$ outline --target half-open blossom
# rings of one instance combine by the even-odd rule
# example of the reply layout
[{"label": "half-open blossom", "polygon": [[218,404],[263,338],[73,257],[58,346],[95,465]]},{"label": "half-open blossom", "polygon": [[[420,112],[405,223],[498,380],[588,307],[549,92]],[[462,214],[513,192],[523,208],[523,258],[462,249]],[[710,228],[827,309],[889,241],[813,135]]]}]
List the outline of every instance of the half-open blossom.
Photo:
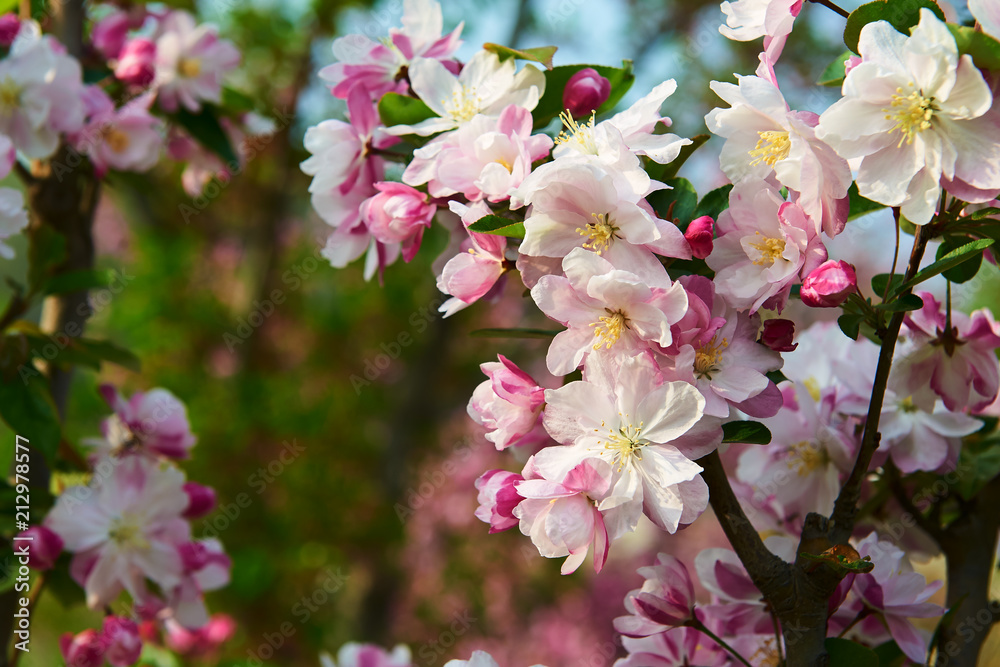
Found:
[{"label": "half-open blossom", "polygon": [[183,517],[190,519],[199,518],[208,514],[215,508],[217,500],[215,491],[210,487],[193,482],[186,482],[183,487],[185,493],[188,497],[189,502],[187,507],[184,512]]},{"label": "half-open blossom", "polygon": [[478,114],[496,117],[509,105],[514,104],[530,111],[534,109],[545,90],[545,77],[539,70],[527,64],[518,72],[513,57],[502,61],[495,53],[483,50],[474,55],[457,76],[451,72],[438,60],[429,58],[416,58],[409,68],[411,86],[416,95],[437,115],[413,125],[399,125],[389,128],[389,132],[396,135],[411,134],[426,136],[455,129],[470,121]]},{"label": "half-open blossom", "polygon": [[645,580],[641,588],[629,592],[625,599],[625,608],[632,615],[615,618],[614,626],[619,633],[631,637],[643,637],[684,625],[695,618],[695,599],[693,582],[683,562],[673,556],[659,553],[655,565],[638,568],[638,572]]},{"label": "half-open blossom", "polygon": [[610,81],[592,68],[583,68],[573,74],[567,82],[563,91],[563,107],[575,118],[589,115],[596,110],[608,99],[611,89]]},{"label": "half-open blossom", "polygon": [[716,273],[716,290],[734,307],[754,312],[772,298],[781,305],[791,286],[826,260],[827,254],[815,225],[797,204],[785,201],[775,187],[764,181],[748,178],[735,185],[730,194],[730,207],[720,214],[717,224],[718,237],[706,262]]},{"label": "half-open blossom", "polygon": [[462,227],[453,231],[452,244],[456,235],[463,237],[458,242],[457,253],[445,262],[437,279],[437,286],[440,291],[453,296],[438,308],[447,317],[479,300],[499,294],[504,282],[502,278],[509,267],[506,258],[507,238],[501,235],[478,233],[469,230],[470,225],[490,212],[482,201],[467,206],[451,200],[449,209],[460,216]]},{"label": "half-open blossom", "polygon": [[968,408],[974,412],[984,408],[996,399],[1000,388],[1000,369],[995,352],[1000,346],[1000,326],[987,308],[977,310],[970,316],[954,309],[951,312],[951,330],[948,326],[948,318],[940,303],[929,292],[920,292],[924,304],[921,309],[911,312],[904,321],[910,342],[908,354],[901,359],[898,365],[898,371],[908,391],[915,392],[928,385],[942,399],[948,410],[959,411]]},{"label": "half-open blossom", "polygon": [[683,382],[661,382],[656,368],[646,355],[634,355],[617,361],[606,355],[596,355],[588,361],[586,379],[546,391],[546,408],[543,414],[545,429],[564,447],[546,447],[533,457],[534,467],[548,478],[557,479],[578,463],[595,457],[611,465],[611,487],[598,505],[613,539],[634,529],[642,512],[662,529],[674,533],[680,525],[691,523],[707,506],[707,487],[698,475],[702,469],[691,459],[712,451],[718,443],[699,444],[693,449],[679,447],[679,442],[702,419],[705,402],[701,394],[690,384]]},{"label": "half-open blossom", "polygon": [[531,377],[503,355],[498,355],[499,362],[482,363],[480,368],[489,379],[478,385],[468,405],[468,413],[473,420],[487,428],[486,438],[500,450],[513,446],[529,444],[538,440],[534,437],[544,401],[544,390]]},{"label": "half-open blossom", "polygon": [[410,261],[419,249],[424,231],[429,228],[437,209],[435,205],[428,202],[426,195],[405,184],[394,182],[381,182],[374,185],[379,192],[363,202],[360,209],[362,217],[373,237],[382,244],[401,244],[404,261]]},{"label": "half-open blossom", "polygon": [[147,86],[155,79],[156,45],[151,39],[137,37],[127,43],[118,57],[114,70],[115,77],[124,83],[139,86]]},{"label": "half-open blossom", "polygon": [[[516,493],[524,498],[512,511],[519,520],[522,534],[529,536],[541,555],[548,558],[567,557],[561,568],[561,574],[569,574],[575,571],[586,557],[591,545],[594,545],[594,569],[599,573],[607,559],[609,544],[609,533],[597,504],[607,494],[611,480],[610,466],[604,461],[593,459],[581,461],[563,475],[552,478],[529,473],[527,480],[515,483]],[[526,471],[532,468],[530,459]]]},{"label": "half-open blossom", "polygon": [[687,295],[680,283],[671,283],[665,272],[660,280],[653,284],[631,272],[617,269],[603,257],[582,248],[574,248],[563,261],[564,276],[543,276],[532,289],[531,294],[538,307],[549,317],[567,326],[566,330],[557,334],[550,345],[546,360],[549,371],[556,375],[565,375],[580,366],[589,354],[603,348],[616,356],[625,356],[648,349],[653,345],[668,346],[671,342],[670,326],[682,318],[687,308]]},{"label": "half-open blossom", "polygon": [[699,552],[694,563],[699,583],[712,595],[712,604],[700,606],[699,611],[712,618],[714,629],[728,636],[750,633],[754,634],[767,633],[769,628],[773,630],[773,621],[766,601],[753,583],[745,568],[734,551],[724,548],[707,548]]},{"label": "half-open blossom", "polygon": [[479,506],[475,513],[476,517],[486,523],[490,524],[490,533],[500,532],[518,524],[519,520],[513,513],[514,509],[523,499],[516,490],[516,484],[524,480],[522,475],[501,470],[490,470],[479,477],[475,483],[478,493]]},{"label": "half-open blossom", "polygon": [[103,667],[106,645],[103,635],[95,629],[87,629],[75,635],[71,633],[65,633],[60,637],[59,644],[63,658],[66,662],[67,667]]},{"label": "half-open blossom", "polygon": [[234,636],[237,628],[236,623],[233,618],[225,614],[215,614],[210,618],[209,622],[200,628],[192,630],[181,625],[171,618],[164,621],[165,643],[168,648],[186,658],[205,658],[214,654],[219,648],[223,644]]},{"label": "half-open blossom", "polygon": [[322,667],[412,667],[410,648],[401,644],[396,646],[391,653],[380,647],[372,644],[365,644],[350,642],[341,646],[335,661],[329,654],[322,654],[320,658]]},{"label": "half-open blossom", "polygon": [[102,385],[100,391],[115,413],[102,423],[102,431],[107,442],[106,446],[101,448],[112,454],[125,454],[137,451],[172,458],[186,458],[197,440],[191,431],[185,407],[179,399],[167,390],[159,388],[144,392],[135,392],[127,401],[112,385]]},{"label": "half-open blossom", "polygon": [[735,0],[722,2],[721,8],[726,17],[726,24],[719,27],[720,32],[729,39],[736,41],[749,41],[765,36],[765,48],[770,54],[772,62],[777,59],[785,40],[792,29],[794,20],[800,12],[803,4],[802,0]]},{"label": "half-open blossom", "polygon": [[816,138],[815,128],[819,119],[816,114],[790,110],[780,90],[772,81],[756,76],[740,76],[737,85],[715,81],[711,83],[712,90],[730,105],[729,109],[714,108],[706,117],[707,126],[714,133],[727,138],[720,155],[720,166],[734,184],[747,177],[768,178],[771,174],[784,186],[795,193],[792,200],[799,204],[816,225],[831,237],[841,232],[847,220],[849,206],[847,192],[852,180],[850,167],[830,146]]},{"label": "half-open blossom", "polygon": [[95,608],[111,603],[124,588],[135,598],[142,598],[145,591],[144,579],[148,577],[163,590],[169,590],[179,583],[182,572],[182,561],[177,549],[178,541],[185,541],[189,529],[181,516],[189,501],[183,490],[184,474],[175,468],[140,457],[129,457],[118,464],[113,473],[85,492],[73,486],[61,495],[46,519],[46,526],[59,535],[68,551],[73,552],[76,571],[83,576],[88,606]]},{"label": "half-open blossom", "polygon": [[933,217],[942,187],[968,202],[991,201],[1000,189],[1000,128],[990,89],[969,55],[960,55],[950,30],[929,9],[920,9],[920,22],[907,37],[883,20],[863,26],[858,47],[864,62],[850,70],[843,83],[843,97],[822,114],[816,133],[846,159],[862,158],[856,184],[861,195],[887,206],[900,206],[903,215],[914,224],[925,225]]},{"label": "half-open blossom", "polygon": [[41,571],[47,570],[52,568],[63,549],[64,544],[62,538],[44,525],[36,525],[21,532],[18,536],[22,540],[22,544],[29,543],[28,556],[28,565],[33,569]]},{"label": "half-open blossom", "polygon": [[692,256],[699,259],[703,259],[709,256],[712,252],[714,239],[714,221],[711,217],[706,215],[695,219],[690,222],[684,233],[684,237],[688,242],[691,248]]},{"label": "half-open blossom", "polygon": [[102,628],[102,633],[106,648],[105,658],[112,667],[130,667],[138,662],[142,649],[142,642],[136,622],[128,618],[111,615],[105,617]]},{"label": "half-open blossom", "polygon": [[193,112],[200,110],[202,102],[220,103],[221,99],[222,79],[226,73],[236,68],[240,61],[240,53],[230,41],[219,38],[216,26],[209,24],[197,24],[195,17],[186,11],[173,10],[161,21],[156,46],[156,73],[154,85],[157,90],[157,98],[161,107],[170,113],[182,106]]},{"label": "half-open blossom", "polygon": [[335,40],[331,49],[338,62],[320,69],[319,76],[330,84],[332,95],[346,100],[356,86],[371,99],[379,99],[385,92],[405,92],[404,76],[413,59],[418,57],[440,59],[448,58],[461,44],[462,23],[450,33],[442,36],[443,18],[440,4],[431,0],[403,0],[402,28],[390,28],[388,40],[375,41],[361,34],[346,35]]},{"label": "half-open blossom", "polygon": [[800,292],[801,301],[808,306],[826,308],[837,307],[846,301],[850,294],[857,292],[857,278],[854,266],[842,260],[828,260],[814,269],[804,278]]},{"label": "half-open blossom", "polygon": [[626,657],[615,661],[615,667],[646,667],[651,664],[660,667],[688,667],[692,665],[718,665],[727,664],[727,654],[716,643],[700,632],[692,628],[684,627],[666,632],[662,632],[645,637],[622,636],[622,644],[628,653]]}]

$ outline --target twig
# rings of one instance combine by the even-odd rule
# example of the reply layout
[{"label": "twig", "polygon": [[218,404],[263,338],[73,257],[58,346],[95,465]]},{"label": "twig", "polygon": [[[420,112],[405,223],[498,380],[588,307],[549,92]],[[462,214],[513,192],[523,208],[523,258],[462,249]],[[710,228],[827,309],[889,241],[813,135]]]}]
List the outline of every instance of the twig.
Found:
[{"label": "twig", "polygon": [[829,0],[808,0],[811,2],[821,5],[830,9],[841,16],[845,18],[849,17],[850,13],[838,6]]}]

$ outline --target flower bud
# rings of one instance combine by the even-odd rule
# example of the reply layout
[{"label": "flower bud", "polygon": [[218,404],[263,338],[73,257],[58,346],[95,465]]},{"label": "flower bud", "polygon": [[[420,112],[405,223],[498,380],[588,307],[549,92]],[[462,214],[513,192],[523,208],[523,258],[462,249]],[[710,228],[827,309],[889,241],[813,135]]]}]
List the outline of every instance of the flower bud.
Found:
[{"label": "flower bud", "polygon": [[23,541],[22,544],[29,544],[28,551],[28,565],[33,569],[41,571],[51,569],[55,563],[63,548],[64,543],[61,537],[50,529],[42,525],[31,527],[20,533],[19,537],[31,538],[31,542]]},{"label": "flower bud", "polygon": [[836,307],[842,304],[850,294],[857,291],[857,279],[855,270],[853,266],[841,260],[827,260],[808,275],[803,282],[800,294],[803,303],[812,307]]},{"label": "flower bud", "polygon": [[124,617],[106,616],[103,625],[103,633],[106,650],[105,659],[114,667],[128,667],[135,664],[139,660],[143,643],[136,623],[130,619]]},{"label": "flower bud", "polygon": [[675,557],[660,553],[654,566],[639,568],[638,572],[647,579],[641,589],[633,590],[627,595],[625,606],[633,615],[616,618],[613,624],[618,632],[629,637],[643,637],[658,633],[673,627],[684,625],[695,618],[695,597],[693,583],[685,565]]},{"label": "flower bud", "polygon": [[714,220],[709,216],[702,216],[690,222],[684,234],[685,238],[688,242],[692,250],[692,254],[695,258],[702,259],[706,258],[713,251],[714,227]]},{"label": "flower bud", "polygon": [[563,105],[573,117],[587,116],[593,112],[607,100],[610,94],[611,86],[610,81],[591,68],[584,68],[575,73],[568,81],[563,92]]},{"label": "flower bud", "polygon": [[153,82],[155,72],[156,44],[147,38],[135,38],[128,42],[121,51],[114,73],[117,78],[125,83],[140,86],[146,86]]},{"label": "flower bud", "polygon": [[410,261],[420,245],[424,229],[429,228],[437,207],[427,202],[427,195],[403,183],[381,182],[375,185],[379,193],[365,200],[360,207],[361,214],[372,236],[381,243],[389,244],[398,243],[403,244],[403,257],[405,261]]},{"label": "flower bud", "polygon": [[523,499],[514,488],[515,483],[523,480],[522,475],[501,470],[489,470],[476,480],[475,485],[479,491],[478,498],[480,505],[474,514],[482,521],[490,524],[490,533],[500,532],[518,524],[518,520],[513,514],[513,510]]},{"label": "flower bud", "polygon": [[795,350],[798,344],[792,342],[795,331],[795,327],[792,321],[785,319],[771,319],[763,322],[763,330],[761,334],[760,342],[767,347],[776,352],[789,352]]},{"label": "flower bud", "polygon": [[212,488],[193,482],[186,482],[183,486],[183,490],[187,494],[189,501],[187,509],[183,513],[184,518],[191,519],[199,518],[208,514],[216,507],[216,493]]},{"label": "flower bud", "polygon": [[125,12],[116,11],[96,22],[91,32],[91,40],[94,48],[107,58],[110,59],[118,57],[125,43],[130,26],[129,16]]},{"label": "flower bud", "polygon": [[88,629],[74,636],[71,632],[63,634],[60,639],[60,648],[67,667],[99,667],[103,666],[106,647],[104,638],[102,634],[93,629]]},{"label": "flower bud", "polygon": [[13,42],[20,30],[21,24],[18,16],[14,13],[8,13],[0,16],[0,46],[9,47]]}]

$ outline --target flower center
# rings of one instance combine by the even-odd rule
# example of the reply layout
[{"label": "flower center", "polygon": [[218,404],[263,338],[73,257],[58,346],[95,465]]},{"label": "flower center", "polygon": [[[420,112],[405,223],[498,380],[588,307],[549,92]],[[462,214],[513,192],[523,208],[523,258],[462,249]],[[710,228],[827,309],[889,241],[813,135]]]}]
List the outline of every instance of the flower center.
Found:
[{"label": "flower center", "polygon": [[576,144],[575,148],[589,154],[597,155],[598,151],[593,131],[596,117],[593,112],[588,121],[581,124],[574,119],[568,110],[560,112],[560,118],[565,128],[554,141],[555,145],[568,144]]},{"label": "flower center", "polygon": [[[760,257],[752,262],[753,264],[763,266],[772,266],[777,258],[781,257],[785,249],[786,244],[783,239],[768,237],[763,237],[760,241],[755,243],[753,242],[749,243],[750,246],[760,252]],[[758,230],[754,235],[762,236]]]},{"label": "flower center", "polygon": [[915,405],[911,395],[899,401],[898,408],[905,413],[914,413],[918,411],[918,409]]},{"label": "flower center", "polygon": [[143,534],[141,523],[135,515],[125,511],[121,516],[112,519],[108,534],[109,538],[119,549],[140,550],[146,550],[150,548],[150,544]]},{"label": "flower center", "polygon": [[201,71],[201,65],[199,60],[195,58],[180,58],[177,68],[182,77],[189,78],[194,78],[200,75]]},{"label": "flower center", "polygon": [[509,161],[504,158],[499,158],[494,161],[499,164],[506,169],[508,173],[512,173],[512,165]]},{"label": "flower center", "polygon": [[752,655],[750,659],[753,664],[762,667],[777,667],[782,663],[780,655],[776,648],[774,638],[766,638],[762,646]]},{"label": "flower center", "polygon": [[[889,134],[898,130],[901,136],[897,147],[901,147],[903,143],[912,144],[915,138],[919,133],[931,128],[933,115],[938,109],[935,105],[933,97],[925,98],[919,90],[912,90],[909,94],[904,96],[902,87],[898,87],[889,107],[883,109],[886,120],[895,120],[896,124],[889,130]],[[909,87],[915,86],[911,81]]]},{"label": "flower center", "polygon": [[789,469],[795,470],[799,476],[805,476],[809,474],[824,465],[828,462],[828,458],[824,450],[815,441],[802,441],[791,446],[787,454],[786,463]]},{"label": "flower center", "polygon": [[0,106],[4,109],[12,109],[21,106],[21,95],[22,91],[20,86],[10,77],[6,77],[0,84]]},{"label": "flower center", "polygon": [[724,338],[718,343],[715,336],[707,344],[697,349],[695,356],[694,367],[694,373],[699,379],[704,378],[711,380],[711,374],[718,371],[723,357],[723,350],[728,347],[728,339]]},{"label": "flower center", "polygon": [[587,239],[582,245],[583,248],[592,250],[599,255],[604,251],[608,249],[615,238],[618,238],[617,233],[619,230],[609,219],[607,214],[601,214],[593,213],[592,216],[596,222],[587,224],[577,230],[581,236],[587,237]]},{"label": "flower center", "polygon": [[[618,465],[617,471],[621,472],[624,466],[631,461],[633,457],[637,460],[642,461],[641,450],[648,442],[640,437],[643,426],[643,421],[637,427],[625,422],[617,431],[609,428],[607,439],[604,446],[606,450],[610,450],[613,460],[617,461]],[[601,426],[605,426],[604,421]]]},{"label": "flower center", "polygon": [[131,430],[131,429],[117,414],[113,414],[107,421],[107,434],[106,438],[112,447],[112,453],[116,455],[120,455],[141,445],[142,441],[140,436]]},{"label": "flower center", "polygon": [[463,85],[460,90],[454,91],[450,100],[446,99],[441,101],[441,105],[452,118],[459,122],[466,122],[470,120],[479,113],[482,99],[474,87],[466,86]]},{"label": "flower center", "polygon": [[819,402],[821,398],[821,390],[818,382],[814,377],[810,377],[803,381],[803,385],[811,397],[815,402]]},{"label": "flower center", "polygon": [[749,165],[754,166],[764,164],[773,167],[775,163],[788,157],[790,150],[789,131],[761,131],[755,148],[749,151],[749,155],[755,159]]},{"label": "flower center", "polygon": [[120,153],[127,149],[130,144],[130,139],[127,133],[125,133],[115,128],[111,127],[106,129],[102,132],[105,141],[113,152]]},{"label": "flower center", "polygon": [[615,311],[605,308],[608,315],[600,317],[598,322],[595,322],[589,325],[595,327],[594,334],[598,341],[592,346],[595,351],[599,349],[603,344],[606,349],[610,349],[620,338],[624,329],[629,329],[629,321],[626,315],[620,310]]}]

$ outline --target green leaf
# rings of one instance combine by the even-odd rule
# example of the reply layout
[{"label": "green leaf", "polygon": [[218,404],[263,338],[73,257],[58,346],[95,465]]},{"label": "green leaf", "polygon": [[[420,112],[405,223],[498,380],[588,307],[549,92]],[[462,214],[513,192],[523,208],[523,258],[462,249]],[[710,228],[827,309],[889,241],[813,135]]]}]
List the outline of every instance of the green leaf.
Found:
[{"label": "green leaf", "polygon": [[469,227],[471,232],[499,235],[514,238],[524,238],[525,232],[523,221],[518,221],[497,215],[486,215],[472,223]]},{"label": "green leaf", "polygon": [[876,309],[887,312],[902,312],[918,310],[924,306],[922,299],[918,296],[911,293],[889,300],[888,302],[875,306]]},{"label": "green leaf", "polygon": [[611,111],[630,88],[635,78],[631,61],[625,60],[621,68],[596,65],[579,65],[561,66],[545,71],[546,87],[544,94],[533,112],[535,130],[545,127],[564,110],[563,101],[564,88],[571,77],[580,69],[591,68],[609,80],[611,91],[608,98],[595,112],[600,115]]},{"label": "green leaf", "polygon": [[904,280],[905,276],[898,274],[877,274],[872,279],[871,284],[874,295],[880,298],[886,294],[886,288],[891,276],[892,286],[890,290],[890,294],[897,291]]},{"label": "green leaf", "polygon": [[191,112],[182,106],[177,112],[167,115],[173,122],[184,129],[201,145],[218,156],[225,165],[239,165],[239,160],[228,137],[219,121],[217,110],[213,105],[203,104],[199,112]]},{"label": "green leaf", "polygon": [[108,341],[102,341],[85,338],[74,339],[74,343],[88,353],[101,360],[110,362],[135,372],[141,372],[141,363],[138,357],[131,352]]},{"label": "green leaf", "polygon": [[561,331],[530,328],[512,328],[508,329],[500,328],[487,328],[472,331],[469,336],[483,338],[533,338],[550,339]]},{"label": "green leaf", "polygon": [[947,26],[955,39],[959,54],[970,54],[976,66],[982,69],[995,70],[1000,69],[1000,42],[985,33],[977,31],[972,27],[965,27],[948,24]]},{"label": "green leaf", "polygon": [[44,295],[68,293],[91,289],[106,288],[110,283],[113,277],[107,270],[78,270],[52,276],[43,283],[41,291]]},{"label": "green leaf", "polygon": [[848,193],[850,205],[848,220],[852,220],[858,217],[879,209],[886,208],[885,205],[872,201],[860,195],[858,188],[856,183],[852,183],[849,189]]},{"label": "green leaf", "polygon": [[[113,71],[105,66],[101,65],[99,66],[92,66],[83,68],[82,73],[82,77],[83,83],[92,85],[96,84],[113,75]],[[0,9],[0,13],[4,13],[1,7]]]},{"label": "green leaf", "polygon": [[905,663],[907,659],[895,641],[890,640],[872,649],[879,659],[879,667],[902,667]]},{"label": "green leaf", "polygon": [[874,651],[855,642],[843,638],[829,637],[825,641],[825,648],[830,657],[828,667],[879,667],[879,657]]},{"label": "green leaf", "polygon": [[694,187],[686,178],[671,178],[663,181],[672,189],[659,190],[652,193],[646,199],[660,218],[671,221],[676,220],[685,225],[693,219],[698,203],[698,196]]},{"label": "green leaf", "polygon": [[983,220],[981,219],[992,217],[1000,214],[1000,208],[991,207],[987,207],[973,212],[970,217],[973,220]]},{"label": "green leaf", "polygon": [[977,240],[966,244],[952,251],[920,271],[910,280],[905,283],[901,289],[910,288],[963,263],[972,260],[977,257],[981,259],[982,251],[993,244],[994,240],[990,238]]},{"label": "green leaf", "polygon": [[[662,180],[675,177],[680,169],[695,151],[707,142],[712,137],[707,134],[700,134],[690,138],[692,143],[682,147],[678,156],[671,162],[665,165],[658,165],[652,162],[647,170],[653,180]],[[659,170],[657,167],[663,167]]]},{"label": "green leaf", "polygon": [[78,339],[62,338],[57,339],[39,331],[37,334],[26,333],[25,337],[30,345],[30,356],[65,367],[71,365],[81,365],[96,370],[100,369],[101,360],[81,347],[78,343]]},{"label": "green leaf", "polygon": [[840,87],[845,77],[846,61],[854,55],[849,49],[839,56],[827,66],[817,82],[818,85],[833,87]]},{"label": "green leaf", "polygon": [[390,127],[397,125],[414,125],[422,121],[437,115],[421,100],[396,93],[390,92],[383,95],[378,104],[378,113],[384,125]]},{"label": "green leaf", "polygon": [[3,377],[0,381],[0,415],[14,433],[28,439],[29,446],[42,453],[49,463],[53,463],[61,437],[61,427],[58,412],[49,392],[47,380],[33,367],[23,367],[4,369]]},{"label": "green leaf", "polygon": [[547,70],[553,69],[552,59],[558,48],[557,46],[549,46],[528,48],[519,50],[493,43],[484,43],[483,49],[494,53],[498,55],[501,61],[514,58],[543,64]]},{"label": "green leaf", "polygon": [[[982,262],[983,257],[983,253],[978,253],[968,261],[962,263],[950,269],[943,271],[942,275],[951,282],[959,284],[964,283],[975,277],[979,270]],[[936,254],[936,259],[940,260],[948,253],[953,251],[962,246],[962,241],[967,240],[946,236],[944,241],[939,247]]]},{"label": "green leaf", "polygon": [[29,251],[29,268],[28,275],[29,285],[34,288],[42,285],[45,280],[66,257],[66,238],[48,225],[40,225],[30,228],[28,233],[30,238]]},{"label": "green leaf", "polygon": [[1000,440],[990,438],[980,441],[970,438],[960,451],[958,469],[964,473],[957,477],[956,490],[966,500],[971,500],[990,482],[1000,473]]},{"label": "green leaf", "polygon": [[770,443],[772,437],[771,433],[767,427],[759,422],[751,421],[735,421],[722,424],[723,436],[722,443],[735,443],[765,445]]},{"label": "green leaf", "polygon": [[780,370],[776,370],[765,373],[765,376],[772,382],[777,385],[784,381],[788,381],[788,379]]},{"label": "green leaf", "polygon": [[711,216],[713,220],[717,220],[722,211],[726,210],[729,206],[729,196],[733,186],[731,183],[709,192],[703,197],[694,211],[693,218],[697,218],[706,215]]},{"label": "green leaf", "polygon": [[943,23],[946,19],[938,4],[932,0],[875,0],[859,7],[850,14],[845,25],[844,36],[845,45],[853,52],[858,54],[858,42],[862,28],[869,23],[881,20],[886,20],[898,31],[908,36],[911,28],[919,23],[920,8],[929,8]]},{"label": "green leaf", "polygon": [[864,319],[864,315],[852,314],[844,314],[839,317],[837,321],[839,326],[844,334],[853,340],[857,340],[860,332],[860,325]]},{"label": "green leaf", "polygon": [[221,99],[221,106],[228,111],[239,113],[253,111],[256,107],[254,100],[248,95],[240,91],[234,89],[223,85]]}]

